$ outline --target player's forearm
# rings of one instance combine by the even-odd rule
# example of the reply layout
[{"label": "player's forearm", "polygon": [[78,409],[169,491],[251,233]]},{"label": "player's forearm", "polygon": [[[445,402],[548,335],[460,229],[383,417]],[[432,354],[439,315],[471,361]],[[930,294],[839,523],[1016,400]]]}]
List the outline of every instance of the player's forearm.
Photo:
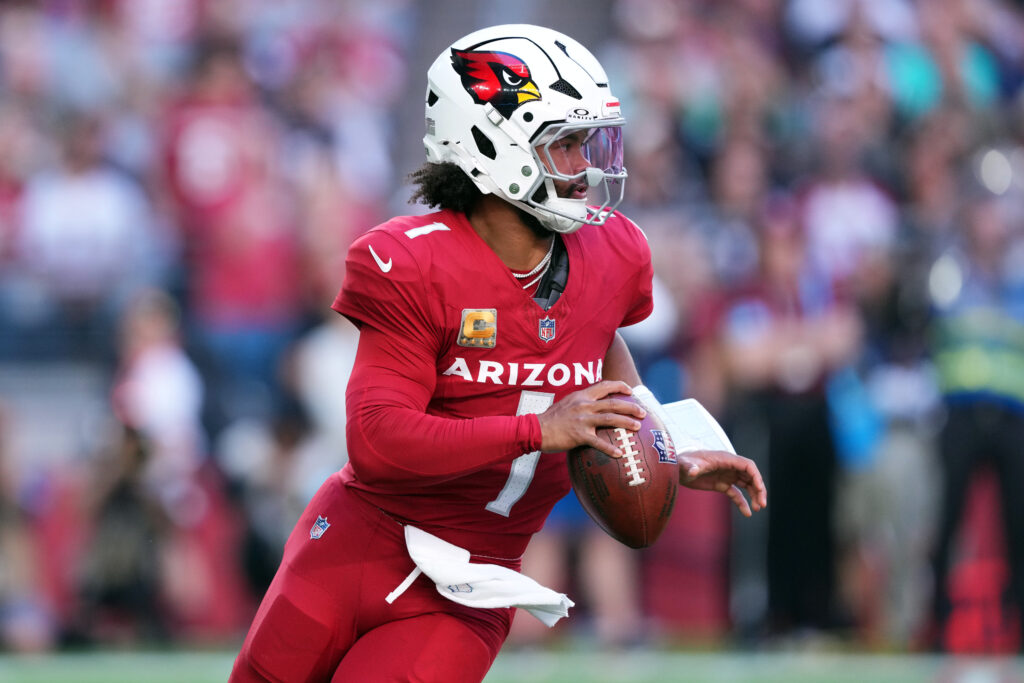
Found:
[{"label": "player's forearm", "polygon": [[412,481],[443,481],[503,462],[540,448],[542,435],[536,415],[482,417],[470,419],[452,419],[429,415],[417,410],[377,403],[358,407],[350,413],[347,429],[350,459],[360,479],[371,485]]},{"label": "player's forearm", "polygon": [[365,326],[361,333],[359,350],[346,393],[348,451],[351,462],[361,480],[369,484],[450,479],[540,449],[542,432],[534,415],[482,417],[461,419],[441,417],[426,413],[435,388],[436,368],[428,356],[397,345],[393,337]]},{"label": "player's forearm", "polygon": [[632,387],[640,384],[641,380],[632,356],[624,339],[617,332],[606,354],[603,366],[603,379],[623,381]]}]

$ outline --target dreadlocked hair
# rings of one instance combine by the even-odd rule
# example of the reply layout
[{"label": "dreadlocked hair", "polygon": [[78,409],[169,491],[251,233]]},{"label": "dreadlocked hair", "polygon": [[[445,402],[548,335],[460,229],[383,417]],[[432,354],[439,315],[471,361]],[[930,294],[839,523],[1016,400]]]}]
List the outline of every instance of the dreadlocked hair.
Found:
[{"label": "dreadlocked hair", "polygon": [[469,176],[458,166],[452,162],[428,163],[408,175],[409,182],[417,186],[410,199],[410,203],[422,203],[431,208],[447,209],[469,214],[482,194]]}]

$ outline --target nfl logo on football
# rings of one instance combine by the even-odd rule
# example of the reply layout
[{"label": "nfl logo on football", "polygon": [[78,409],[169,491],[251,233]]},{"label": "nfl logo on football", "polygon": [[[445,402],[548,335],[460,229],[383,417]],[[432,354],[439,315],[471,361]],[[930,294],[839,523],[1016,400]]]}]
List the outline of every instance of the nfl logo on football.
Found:
[{"label": "nfl logo on football", "polygon": [[554,339],[556,334],[556,320],[546,317],[539,321],[538,336],[543,341],[548,342]]},{"label": "nfl logo on football", "polygon": [[324,517],[318,515],[318,517],[314,524],[310,530],[310,539],[313,540],[319,539],[323,535],[330,525]]},{"label": "nfl logo on football", "polygon": [[677,463],[677,460],[674,446],[671,442],[671,437],[661,430],[650,430],[655,439],[653,445],[659,455],[659,463]]}]

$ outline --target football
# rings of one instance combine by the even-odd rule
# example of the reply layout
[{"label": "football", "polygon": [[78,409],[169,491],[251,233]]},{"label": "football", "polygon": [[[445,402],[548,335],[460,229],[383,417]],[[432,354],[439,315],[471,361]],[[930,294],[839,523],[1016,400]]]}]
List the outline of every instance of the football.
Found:
[{"label": "football", "polygon": [[[672,511],[678,486],[678,467],[675,449],[667,429],[650,409],[636,432],[621,428],[599,428],[598,437],[616,444],[624,453],[623,458],[613,458],[590,446],[582,446],[569,451],[567,460],[572,487],[583,508],[600,527],[615,539],[632,548],[643,548],[653,544],[665,527]],[[624,395],[614,397],[642,404],[638,399]]]}]

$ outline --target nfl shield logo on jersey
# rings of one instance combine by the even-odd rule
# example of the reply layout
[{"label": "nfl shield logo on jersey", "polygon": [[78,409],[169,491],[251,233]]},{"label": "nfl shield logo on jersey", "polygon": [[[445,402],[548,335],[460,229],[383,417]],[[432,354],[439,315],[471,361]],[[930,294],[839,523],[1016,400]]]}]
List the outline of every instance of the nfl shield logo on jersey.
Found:
[{"label": "nfl shield logo on jersey", "polygon": [[548,342],[554,339],[556,334],[556,320],[546,317],[539,321],[538,336],[543,341]]},{"label": "nfl shield logo on jersey", "polygon": [[318,539],[323,535],[330,525],[324,517],[318,515],[318,517],[314,524],[310,530],[310,539],[313,540]]}]

